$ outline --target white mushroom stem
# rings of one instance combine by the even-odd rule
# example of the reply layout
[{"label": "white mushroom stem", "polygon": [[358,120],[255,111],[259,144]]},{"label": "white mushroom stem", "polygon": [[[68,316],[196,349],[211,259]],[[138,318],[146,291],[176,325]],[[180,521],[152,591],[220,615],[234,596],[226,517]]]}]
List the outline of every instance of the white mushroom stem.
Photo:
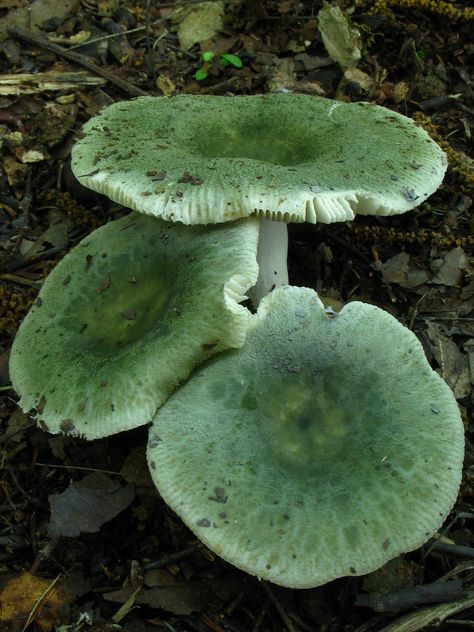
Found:
[{"label": "white mushroom stem", "polygon": [[248,291],[248,295],[255,307],[258,307],[260,300],[274,289],[289,283],[287,263],[288,245],[288,237],[287,224],[284,222],[274,221],[264,218],[260,218],[260,224],[259,239],[257,253],[257,260],[259,267],[259,275],[256,284]]}]

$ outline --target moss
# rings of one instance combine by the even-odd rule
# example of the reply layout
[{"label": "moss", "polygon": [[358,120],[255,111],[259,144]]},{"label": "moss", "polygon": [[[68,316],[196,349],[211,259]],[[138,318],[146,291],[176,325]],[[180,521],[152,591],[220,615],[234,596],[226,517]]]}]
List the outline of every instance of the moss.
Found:
[{"label": "moss", "polygon": [[444,139],[442,135],[438,132],[438,128],[433,122],[429,116],[421,112],[418,112],[413,115],[414,120],[425,129],[428,133],[442,148],[445,152],[448,158],[449,168],[451,172],[455,174],[457,178],[461,183],[466,193],[470,192],[474,186],[474,172],[472,162],[461,153],[455,150],[449,142]]},{"label": "moss", "polygon": [[419,246],[427,244],[433,247],[440,248],[449,248],[459,246],[464,249],[468,249],[474,247],[474,235],[463,236],[447,235],[440,232],[427,229],[419,229],[411,231],[401,231],[392,227],[388,228],[377,226],[362,226],[354,225],[351,230],[355,238],[363,242],[380,243],[401,246],[414,245]]},{"label": "moss", "polygon": [[97,213],[87,208],[76,201],[68,192],[64,192],[53,189],[45,191],[41,198],[41,202],[45,205],[49,206],[53,205],[66,214],[74,222],[75,226],[84,230],[91,231],[101,226],[104,222]]},{"label": "moss", "polygon": [[375,2],[367,2],[367,0],[356,0],[356,7],[363,7],[370,6],[369,13],[374,14],[382,13],[387,15],[391,8],[413,9],[418,10],[428,11],[444,18],[452,20],[470,20],[474,19],[474,8],[466,7],[462,9],[456,7],[448,2],[440,0],[375,0]]},{"label": "moss", "polygon": [[32,305],[38,291],[33,288],[18,289],[5,282],[0,282],[0,334],[11,336],[15,333],[26,314]]}]

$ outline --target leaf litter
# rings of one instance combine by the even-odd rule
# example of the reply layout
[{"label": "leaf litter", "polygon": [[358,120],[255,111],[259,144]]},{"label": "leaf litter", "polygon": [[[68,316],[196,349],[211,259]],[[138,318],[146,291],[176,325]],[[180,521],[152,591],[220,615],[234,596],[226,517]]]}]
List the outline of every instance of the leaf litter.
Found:
[{"label": "leaf litter", "polygon": [[94,472],[78,482],[71,482],[68,488],[62,493],[49,496],[51,515],[47,533],[52,537],[76,537],[83,533],[96,533],[103,525],[129,506],[135,496],[135,490],[133,485],[122,486],[119,480],[115,480],[108,476],[99,472]]},{"label": "leaf litter", "polygon": [[[0,73],[6,77],[0,92],[0,140],[4,157],[0,170],[0,417],[2,426],[0,562],[18,597],[37,595],[30,580],[46,591],[60,573],[70,579],[78,573],[80,588],[66,598],[69,614],[62,620],[57,609],[43,625],[32,600],[21,610],[23,626],[31,612],[30,630],[77,630],[101,624],[139,632],[150,630],[249,630],[301,632],[310,629],[343,629],[348,632],[397,624],[397,614],[372,615],[370,608],[356,606],[356,596],[380,595],[382,580],[386,596],[440,579],[447,568],[472,592],[472,572],[456,557],[474,548],[474,455],[471,445],[474,374],[474,314],[472,170],[473,99],[468,46],[473,23],[467,12],[455,15],[441,3],[359,0],[328,3],[344,15],[334,22],[340,50],[354,51],[350,68],[341,69],[318,27],[323,2],[265,0],[192,3],[110,2],[95,0],[59,4],[40,0],[27,4],[11,0],[0,4]],[[16,407],[7,372],[8,353],[14,334],[46,276],[66,252],[96,227],[127,212],[76,183],[67,164],[71,147],[82,124],[107,104],[138,94],[252,94],[285,89],[347,100],[369,100],[414,117],[448,153],[449,168],[442,188],[419,209],[401,217],[381,218],[359,217],[349,225],[290,226],[290,268],[292,284],[313,287],[335,305],[355,299],[369,301],[390,311],[418,335],[432,364],[455,391],[468,433],[465,476],[458,502],[443,534],[445,549],[435,549],[438,540],[364,578],[349,578],[309,591],[269,588],[231,567],[204,548],[159,499],[143,466],[144,431],[135,431],[89,444],[65,437],[52,437],[32,426],[31,419]],[[203,82],[196,81],[195,74],[204,51],[240,56],[242,68],[213,66]],[[410,609],[410,629],[421,629],[426,622],[449,616],[467,620],[469,601],[457,600],[442,611],[433,607],[421,622]],[[26,40],[7,32],[14,25],[41,40]],[[185,17],[201,11],[217,14],[212,21]],[[45,43],[63,42],[59,49],[47,49]],[[454,629],[449,621],[438,629]],[[108,291],[106,279],[98,289]]]}]

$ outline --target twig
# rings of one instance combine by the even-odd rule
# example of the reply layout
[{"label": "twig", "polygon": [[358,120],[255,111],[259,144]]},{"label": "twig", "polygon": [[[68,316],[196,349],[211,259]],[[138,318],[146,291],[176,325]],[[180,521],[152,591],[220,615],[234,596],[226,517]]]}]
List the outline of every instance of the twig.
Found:
[{"label": "twig", "polygon": [[[145,37],[147,34],[147,23],[145,25],[105,35],[86,40],[86,41],[69,47],[69,51],[88,45],[123,36],[127,36],[130,34],[146,31]],[[178,8],[166,16],[150,23],[148,26],[154,27],[168,20],[174,16],[183,9],[179,6]]]},{"label": "twig", "polygon": [[170,35],[166,35],[164,39],[166,39],[166,45],[173,50],[174,50],[181,53],[189,58],[194,60],[198,58],[198,55],[189,52],[180,47],[169,42]]},{"label": "twig", "polygon": [[50,71],[35,73],[19,73],[0,76],[0,95],[19,95],[40,93],[46,91],[52,91],[76,89],[82,86],[101,86],[106,83],[105,79],[87,73],[83,71],[66,72]]},{"label": "twig", "polygon": [[34,466],[39,466],[52,468],[57,469],[82,470],[90,472],[97,472],[106,474],[117,475],[123,477],[123,474],[120,472],[94,468],[79,466],[72,466],[60,465],[44,463],[36,462]]},{"label": "twig", "polygon": [[382,632],[414,632],[425,629],[431,624],[435,624],[438,626],[449,617],[457,613],[474,605],[474,593],[470,593],[468,596],[462,599],[455,601],[422,608],[412,613],[405,615],[379,630]]},{"label": "twig", "polygon": [[437,551],[442,552],[455,557],[461,558],[474,559],[474,548],[460,545],[444,543],[442,542],[436,541],[432,544],[431,549]]},{"label": "twig", "polygon": [[43,280],[33,280],[13,274],[9,273],[4,274],[0,275],[1,280],[7,281],[21,285],[23,285],[37,289],[39,289],[43,283]]},{"label": "twig", "polygon": [[2,193],[0,193],[0,204],[4,205],[9,207],[15,211],[19,212],[23,212],[24,208],[23,204],[19,201],[13,198]]},{"label": "twig", "polygon": [[407,610],[413,607],[430,603],[441,603],[461,598],[466,596],[466,591],[463,587],[463,580],[452,580],[447,582],[435,582],[428,584],[415,586],[403,589],[393,593],[360,595],[356,598],[355,603],[358,606],[370,607],[377,612],[382,613],[388,612],[397,613]]},{"label": "twig", "polygon": [[7,265],[7,269],[11,272],[19,269],[28,267],[33,264],[46,259],[63,251],[65,247],[59,246],[55,246],[35,255],[28,258],[22,258],[18,260]]},{"label": "twig", "polygon": [[197,546],[192,546],[177,552],[164,557],[159,560],[150,563],[143,567],[143,571],[146,572],[151,570],[163,568],[173,563],[180,561],[189,557],[194,553],[199,550]]},{"label": "twig", "polygon": [[22,632],[25,632],[36,616],[46,600],[49,594],[54,588],[57,583],[60,579],[62,575],[58,575],[46,589],[41,595],[33,607],[23,628],[22,627]]},{"label": "twig", "polygon": [[117,32],[112,33],[98,37],[92,38],[80,43],[70,46],[68,50],[70,51],[79,48],[93,44],[109,40],[115,38],[127,35],[131,33],[139,32],[145,29],[145,26],[135,27],[135,28]]},{"label": "twig", "polygon": [[286,612],[267,582],[263,581],[262,585],[265,591],[269,597],[287,628],[289,632],[297,632],[297,630]]},{"label": "twig", "polygon": [[269,600],[267,599],[263,605],[260,612],[258,617],[253,627],[251,632],[259,632],[264,620],[266,615],[268,611],[269,604]]},{"label": "twig", "polygon": [[42,38],[35,36],[16,27],[8,27],[8,31],[11,36],[49,51],[77,64],[104,78],[125,92],[132,96],[149,96],[149,93],[135,86],[129,82],[116,76],[116,75],[91,62],[84,56],[80,54],[71,52],[66,50],[62,47],[52,43]]}]

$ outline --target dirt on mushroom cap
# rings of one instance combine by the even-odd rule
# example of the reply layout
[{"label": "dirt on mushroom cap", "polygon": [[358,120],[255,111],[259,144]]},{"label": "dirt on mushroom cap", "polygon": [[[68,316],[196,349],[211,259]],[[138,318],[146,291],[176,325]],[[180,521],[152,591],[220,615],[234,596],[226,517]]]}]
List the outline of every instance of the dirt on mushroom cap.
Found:
[{"label": "dirt on mushroom cap", "polygon": [[134,210],[189,224],[222,222],[257,213],[278,220],[320,222],[345,221],[358,213],[387,215],[405,212],[423,202],[441,183],[447,165],[444,153],[412,120],[388,109],[366,103],[346,103],[300,94],[271,94],[239,97],[221,97],[186,95],[171,97],[144,97],[112,105],[84,126],[84,136],[73,149],[72,168],[81,183]]},{"label": "dirt on mushroom cap", "polygon": [[198,363],[215,353],[243,343],[250,313],[240,303],[249,287],[255,283],[258,272],[256,257],[259,224],[254,219],[211,227],[174,225],[142,214],[133,213],[95,231],[74,248],[56,267],[45,282],[34,306],[22,324],[12,347],[10,366],[13,385],[21,397],[20,404],[24,410],[36,409],[36,416],[47,430],[81,435],[90,439],[106,436],[147,423],[158,407]]},{"label": "dirt on mushroom cap", "polygon": [[[419,547],[439,528],[455,501],[461,477],[464,437],[460,414],[451,390],[430,367],[415,336],[385,311],[371,305],[350,302],[339,314],[327,314],[313,290],[287,287],[276,290],[262,301],[254,327],[241,350],[226,352],[208,362],[156,413],[147,452],[152,476],[162,496],[206,545],[230,562],[252,574],[289,587],[316,587],[340,576],[366,574],[401,553]],[[389,336],[392,345],[381,345]]]}]

